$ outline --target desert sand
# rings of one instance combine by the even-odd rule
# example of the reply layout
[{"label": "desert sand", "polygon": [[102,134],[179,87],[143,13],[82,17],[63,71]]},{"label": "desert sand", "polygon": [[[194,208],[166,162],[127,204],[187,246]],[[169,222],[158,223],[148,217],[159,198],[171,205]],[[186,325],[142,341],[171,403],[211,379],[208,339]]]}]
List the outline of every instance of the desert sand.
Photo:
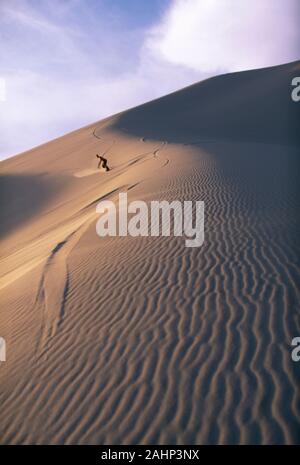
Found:
[{"label": "desert sand", "polygon": [[[300,428],[299,389],[299,365],[291,360],[291,339],[300,335],[299,298],[300,221],[299,214],[299,106],[290,99],[292,77],[300,74],[300,62],[272,68],[218,76],[80,129],[1,163],[1,197],[0,334],[7,343],[7,360],[0,365],[0,443],[8,444],[299,444]],[[97,237],[95,226],[97,220],[96,205],[102,199],[116,199],[119,192],[127,192],[129,200],[203,200],[205,204],[205,241],[201,248],[186,248],[181,237]],[[96,153],[105,153],[111,170],[107,172],[97,170]]]}]

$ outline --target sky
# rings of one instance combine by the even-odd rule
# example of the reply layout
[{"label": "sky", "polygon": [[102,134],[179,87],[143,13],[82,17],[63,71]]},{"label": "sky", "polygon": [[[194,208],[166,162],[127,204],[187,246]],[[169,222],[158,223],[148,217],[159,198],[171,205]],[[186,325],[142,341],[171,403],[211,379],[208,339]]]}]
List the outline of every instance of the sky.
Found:
[{"label": "sky", "polygon": [[217,74],[269,66],[293,61],[300,58],[299,0],[95,0],[0,0],[0,159],[6,158],[105,117]]}]

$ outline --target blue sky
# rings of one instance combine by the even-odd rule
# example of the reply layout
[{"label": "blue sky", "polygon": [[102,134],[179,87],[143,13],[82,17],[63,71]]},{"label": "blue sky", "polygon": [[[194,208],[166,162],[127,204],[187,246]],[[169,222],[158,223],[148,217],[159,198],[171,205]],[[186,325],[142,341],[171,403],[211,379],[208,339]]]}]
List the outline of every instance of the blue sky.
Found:
[{"label": "blue sky", "polygon": [[294,0],[154,0],[0,0],[0,88],[0,157],[5,158],[104,117],[216,74],[283,63],[297,59],[299,55],[300,34],[298,30],[299,1]]}]

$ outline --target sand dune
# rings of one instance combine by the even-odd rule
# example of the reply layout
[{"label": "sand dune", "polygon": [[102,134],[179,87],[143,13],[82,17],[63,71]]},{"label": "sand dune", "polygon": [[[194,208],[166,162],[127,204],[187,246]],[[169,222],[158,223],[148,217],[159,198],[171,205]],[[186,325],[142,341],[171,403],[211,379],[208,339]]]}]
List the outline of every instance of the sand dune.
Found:
[{"label": "sand dune", "polygon": [[[300,255],[299,214],[299,110],[290,98],[290,78],[300,71],[299,62],[283,66],[216,77],[86,127],[1,163],[1,203],[0,334],[7,342],[7,361],[0,366],[1,403],[0,442],[4,444],[256,444],[299,443],[299,367],[291,359],[291,339],[300,334],[299,311],[299,259]],[[116,199],[119,192],[127,192],[130,200],[205,200],[205,242],[201,248],[186,248],[181,237],[98,237],[95,230],[97,202],[102,199]],[[106,153],[111,171],[98,173],[95,153]]]}]

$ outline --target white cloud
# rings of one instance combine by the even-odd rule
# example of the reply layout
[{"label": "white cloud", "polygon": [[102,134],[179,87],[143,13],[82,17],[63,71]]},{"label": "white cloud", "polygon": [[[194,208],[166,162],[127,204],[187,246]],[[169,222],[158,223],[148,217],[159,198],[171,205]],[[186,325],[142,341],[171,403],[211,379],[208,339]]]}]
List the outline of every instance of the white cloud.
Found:
[{"label": "white cloud", "polygon": [[299,47],[300,37],[297,14],[299,9],[299,2],[295,0],[196,0],[175,0],[160,24],[153,28],[147,43],[148,48],[168,62],[206,72],[235,71],[268,66],[295,60],[299,57]]},{"label": "white cloud", "polygon": [[[106,24],[104,9],[102,17],[96,19],[84,6],[84,2],[77,0],[77,7],[83,9],[72,18],[72,7],[60,12],[59,16],[50,17],[44,9],[33,9],[32,4],[26,0],[12,0],[0,6],[2,10],[2,22],[9,32],[2,35],[2,68],[0,72],[6,83],[6,102],[0,102],[0,157],[5,157],[30,148],[72,130],[167,93],[202,78],[198,73],[165,62],[142,46],[149,31],[124,31],[120,27],[112,28]],[[48,4],[50,10],[56,11],[55,5],[61,5],[60,1],[54,0]],[[43,2],[44,8],[47,2]]]}]

